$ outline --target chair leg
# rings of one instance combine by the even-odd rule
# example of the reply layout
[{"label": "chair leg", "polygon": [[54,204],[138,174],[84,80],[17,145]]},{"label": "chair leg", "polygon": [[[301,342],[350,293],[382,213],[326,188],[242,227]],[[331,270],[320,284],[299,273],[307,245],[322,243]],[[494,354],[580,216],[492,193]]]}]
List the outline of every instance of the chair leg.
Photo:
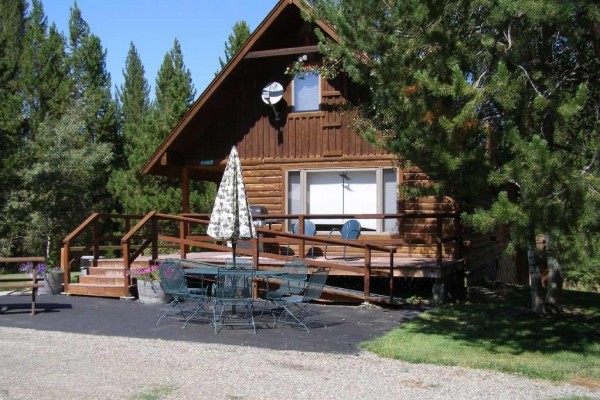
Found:
[{"label": "chair leg", "polygon": [[182,318],[185,319],[184,309],[181,305],[181,303],[179,299],[178,298],[174,298],[169,304],[159,311],[158,316],[159,314],[159,318],[157,321],[157,325],[159,324],[161,320],[165,317],[171,312],[178,308],[178,310],[181,314]]},{"label": "chair leg", "polygon": [[206,314],[206,310],[204,306],[205,302],[204,300],[198,300],[198,305],[192,314],[187,318],[186,318],[184,323],[182,327],[182,329],[184,329],[189,321],[193,319],[200,319],[199,315],[201,310],[202,311]]},{"label": "chair leg", "polygon": [[308,334],[310,331],[305,323],[301,320],[291,311],[289,307],[284,304],[282,307],[284,309],[274,325],[276,326],[280,321],[285,316],[284,320],[280,322],[283,323],[287,323],[287,316],[290,316],[294,320],[297,322],[290,322],[295,324],[302,325],[307,332]]}]

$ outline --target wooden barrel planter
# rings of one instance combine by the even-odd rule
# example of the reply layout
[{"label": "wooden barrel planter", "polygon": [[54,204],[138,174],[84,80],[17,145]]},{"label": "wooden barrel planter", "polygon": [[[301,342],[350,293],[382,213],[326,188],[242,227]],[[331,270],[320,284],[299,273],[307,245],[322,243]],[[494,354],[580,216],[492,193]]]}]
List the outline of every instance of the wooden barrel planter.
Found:
[{"label": "wooden barrel planter", "polygon": [[140,303],[149,304],[154,304],[167,303],[171,301],[172,297],[166,294],[160,285],[160,282],[152,282],[137,280],[137,284],[138,298]]}]

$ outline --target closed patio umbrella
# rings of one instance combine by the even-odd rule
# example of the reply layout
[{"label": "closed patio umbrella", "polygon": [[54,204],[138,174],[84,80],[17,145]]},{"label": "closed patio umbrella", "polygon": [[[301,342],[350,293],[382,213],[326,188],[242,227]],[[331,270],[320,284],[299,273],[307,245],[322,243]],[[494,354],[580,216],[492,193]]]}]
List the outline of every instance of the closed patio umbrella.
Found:
[{"label": "closed patio umbrella", "polygon": [[233,263],[235,266],[236,260],[236,241],[240,239],[251,239],[255,237],[256,233],[247,199],[242,173],[241,163],[235,146],[233,146],[219,187],[213,208],[207,232],[210,237],[219,240],[230,240],[232,244],[233,256]]}]

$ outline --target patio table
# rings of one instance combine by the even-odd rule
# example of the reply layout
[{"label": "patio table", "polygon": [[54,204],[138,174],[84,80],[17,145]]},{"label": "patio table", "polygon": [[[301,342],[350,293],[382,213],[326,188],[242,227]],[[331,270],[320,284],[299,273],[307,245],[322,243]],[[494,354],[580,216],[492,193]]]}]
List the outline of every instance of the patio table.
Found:
[{"label": "patio table", "polygon": [[[241,292],[234,291],[235,294],[229,295],[227,291],[221,292],[215,296],[213,292],[213,325],[215,329],[215,333],[219,333],[219,327],[235,325],[251,325],[256,333],[256,327],[253,314],[254,312],[253,304],[256,297],[256,285],[250,285],[255,287],[251,291],[251,296],[247,297],[243,288],[240,285]],[[237,279],[253,279],[257,277],[265,279],[268,286],[268,279],[271,277],[281,277],[287,274],[287,271],[277,271],[248,269],[228,268],[204,266],[200,268],[190,268],[185,270],[186,276],[191,277],[199,277],[203,280],[209,277],[214,277],[218,280],[230,276],[231,282],[243,282]],[[246,316],[249,316],[247,323],[241,321],[247,318],[236,314],[236,308],[243,305],[246,309]],[[224,314],[226,305],[231,307],[231,314]],[[216,308],[220,305],[220,311]],[[221,297],[225,292],[226,296]]]},{"label": "patio table", "polygon": [[[202,278],[203,279],[207,277],[215,277],[218,275],[253,275],[254,277],[264,279],[268,288],[270,278],[280,278],[284,276],[288,273],[287,271],[269,270],[251,270],[224,268],[225,267],[215,265],[214,267],[190,268],[186,269],[185,272],[186,276]],[[253,293],[256,299],[256,293]]]}]

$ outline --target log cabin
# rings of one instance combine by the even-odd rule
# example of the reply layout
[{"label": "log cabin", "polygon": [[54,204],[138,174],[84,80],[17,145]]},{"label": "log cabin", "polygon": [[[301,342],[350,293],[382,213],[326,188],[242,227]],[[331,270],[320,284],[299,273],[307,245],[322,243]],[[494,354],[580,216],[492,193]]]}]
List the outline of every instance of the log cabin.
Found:
[{"label": "log cabin", "polygon": [[[388,277],[389,299],[382,302],[393,302],[393,278],[425,278],[433,280],[436,297],[447,297],[449,286],[463,287],[466,259],[463,244],[470,244],[467,253],[475,262],[471,267],[482,265],[497,272],[499,250],[503,245],[488,238],[475,237],[465,241],[455,205],[449,197],[428,197],[409,199],[399,197],[399,187],[428,184],[429,177],[417,168],[405,169],[398,166],[396,155],[364,139],[352,126],[352,113],[346,105],[359,103],[366,91],[342,74],[334,79],[326,79],[313,69],[296,76],[285,72],[299,59],[309,66],[318,66],[322,60],[315,29],[336,40],[336,30],[322,21],[310,23],[302,18],[302,9],[307,6],[300,0],[280,0],[235,55],[208,86],[144,165],[142,173],[180,179],[183,195],[181,224],[192,222],[189,201],[190,180],[220,182],[231,147],[235,145],[239,153],[249,202],[261,215],[255,216],[268,223],[270,234],[263,234],[265,246],[245,251],[256,258],[268,253],[271,260],[285,260],[291,252],[305,259],[305,245],[313,251],[307,263],[313,266],[331,266],[313,255],[324,256],[324,251],[347,251],[340,243],[311,242],[304,238],[297,242],[288,234],[294,222],[309,219],[317,226],[317,237],[328,238],[332,228],[351,218],[358,219],[362,227],[358,242],[367,247],[349,249],[360,261],[359,266],[343,262],[331,269],[339,275],[359,277],[362,286],[358,298],[363,301],[382,300],[371,294],[370,279],[372,275]],[[180,256],[184,258],[195,243],[185,227],[178,238],[159,237],[164,242],[170,240],[180,245]],[[125,267],[129,268],[152,238],[136,251],[128,248],[133,232],[122,237]],[[92,217],[65,240],[63,266],[72,263],[69,242],[93,222]],[[91,294],[90,290],[71,285],[71,293]],[[93,250],[95,265],[99,247],[97,243],[86,247]],[[331,297],[346,299],[353,296],[338,292]],[[152,260],[157,258],[157,243],[153,243]],[[129,291],[132,283],[125,278],[123,286]],[[143,217],[146,223],[158,215]],[[159,235],[154,231],[154,242],[158,242]]]}]

